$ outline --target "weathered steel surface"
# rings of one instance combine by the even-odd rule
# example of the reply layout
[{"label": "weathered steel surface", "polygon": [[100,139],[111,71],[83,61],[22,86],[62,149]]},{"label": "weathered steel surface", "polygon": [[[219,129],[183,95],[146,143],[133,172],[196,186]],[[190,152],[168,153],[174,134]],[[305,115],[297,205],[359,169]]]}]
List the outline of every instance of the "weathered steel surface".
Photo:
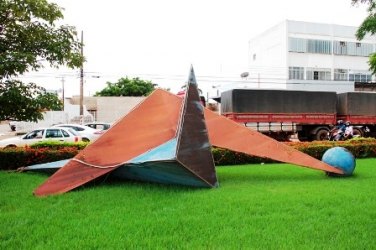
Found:
[{"label": "weathered steel surface", "polygon": [[109,130],[97,140],[79,153],[75,158],[49,178],[46,182],[36,189],[34,193],[39,196],[62,193],[66,192],[90,181],[115,169],[131,159],[156,147],[174,138],[176,134],[180,111],[181,100],[173,95],[165,91],[157,90],[146,99],[126,116],[118,122]]},{"label": "weathered steel surface", "polygon": [[297,150],[283,143],[277,141],[258,132],[238,124],[205,108],[205,118],[209,134],[209,139],[212,145],[222,148],[229,149],[233,151],[240,152],[251,155],[273,159],[279,161],[315,169],[336,173],[342,173],[342,171]]},{"label": "weathered steel surface", "polygon": [[201,103],[193,70],[192,68],[188,82],[188,87],[186,91],[182,114],[180,121],[181,122],[178,137],[178,143],[177,160],[199,178],[206,182],[211,186],[218,186],[214,162],[208,137],[208,134],[205,122],[204,112],[204,108]]},{"label": "weathered steel surface", "polygon": [[251,89],[234,89],[226,91],[221,94],[221,111],[223,114],[228,113],[266,113],[276,114],[280,113],[284,114],[299,113],[304,114],[311,113],[332,114],[336,114],[336,107],[337,97],[335,92],[296,91],[290,90],[273,90]]},{"label": "weathered steel surface", "polygon": [[236,151],[320,170],[336,173],[342,173],[341,171],[288,146],[238,124],[224,117],[202,108],[194,78],[190,77],[189,85],[184,104],[183,99],[162,90],[157,90],[126,116],[117,123],[96,141],[83,150],[73,159],[35,190],[35,194],[39,196],[63,193],[73,189],[112,171],[114,175],[118,177],[146,181],[208,187],[217,186],[217,180],[213,160],[210,149],[211,145]]},{"label": "weathered steel surface", "polygon": [[211,187],[217,185],[214,163],[208,138],[204,117],[203,108],[200,101],[194,75],[192,68],[188,84],[188,92],[182,105],[182,99],[162,90],[157,90],[148,98],[109,130],[96,141],[85,149],[37,189],[34,193],[39,196],[66,192],[110,172],[115,170],[114,175],[125,178],[166,183]]}]

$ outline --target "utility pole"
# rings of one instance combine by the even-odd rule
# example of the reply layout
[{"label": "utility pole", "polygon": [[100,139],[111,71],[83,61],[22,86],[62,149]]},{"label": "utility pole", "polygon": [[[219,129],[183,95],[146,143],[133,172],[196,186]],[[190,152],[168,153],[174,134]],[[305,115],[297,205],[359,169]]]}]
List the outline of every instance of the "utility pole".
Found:
[{"label": "utility pole", "polygon": [[[80,102],[79,100],[80,108],[80,116],[83,116],[83,91],[84,77],[83,62],[80,69]],[[83,58],[83,31],[81,31],[81,55]]]},{"label": "utility pole", "polygon": [[62,97],[63,105],[63,109],[64,111],[65,96],[65,78],[63,77],[61,78],[62,86]]},{"label": "utility pole", "polygon": [[65,104],[65,77],[63,76],[61,77],[62,89],[62,98],[63,110],[64,112]]}]

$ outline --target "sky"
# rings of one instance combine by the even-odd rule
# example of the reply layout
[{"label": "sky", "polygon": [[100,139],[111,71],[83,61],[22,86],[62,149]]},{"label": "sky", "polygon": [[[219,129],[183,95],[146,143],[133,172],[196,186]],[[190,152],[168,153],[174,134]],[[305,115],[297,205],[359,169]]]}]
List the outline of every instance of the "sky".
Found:
[{"label": "sky", "polygon": [[[106,81],[115,82],[122,77],[138,77],[145,80],[150,80],[164,88],[170,88],[172,92],[177,92],[187,79],[190,66],[193,65],[199,86],[206,95],[215,95],[212,90],[219,86],[219,79],[240,79],[240,74],[247,71],[248,59],[248,43],[250,39],[285,20],[289,20],[359,26],[367,14],[365,5],[351,6],[351,0],[276,0],[262,1],[240,0],[104,0],[49,0],[63,8],[64,20],[60,23],[75,26],[79,34],[83,33],[85,63],[84,68],[84,95],[92,95],[106,86]],[[61,90],[64,82],[65,96],[79,95],[79,70],[62,69],[45,69],[39,72],[27,74],[24,78],[38,83],[42,86],[52,90]]]}]

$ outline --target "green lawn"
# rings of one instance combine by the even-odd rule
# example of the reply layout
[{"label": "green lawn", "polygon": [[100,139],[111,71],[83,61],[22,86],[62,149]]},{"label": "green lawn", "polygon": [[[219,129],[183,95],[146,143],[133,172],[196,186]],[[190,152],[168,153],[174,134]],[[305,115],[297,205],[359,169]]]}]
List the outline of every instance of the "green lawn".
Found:
[{"label": "green lawn", "polygon": [[220,188],[214,189],[196,189],[184,187],[132,182],[107,182],[86,187],[62,195],[43,198],[34,197],[31,192],[48,177],[44,175],[33,173],[18,173],[0,172],[0,249],[198,249],[372,249],[376,247],[376,159],[362,159],[357,161],[355,176],[348,178],[329,178],[323,172],[284,164],[275,164],[217,167]]}]

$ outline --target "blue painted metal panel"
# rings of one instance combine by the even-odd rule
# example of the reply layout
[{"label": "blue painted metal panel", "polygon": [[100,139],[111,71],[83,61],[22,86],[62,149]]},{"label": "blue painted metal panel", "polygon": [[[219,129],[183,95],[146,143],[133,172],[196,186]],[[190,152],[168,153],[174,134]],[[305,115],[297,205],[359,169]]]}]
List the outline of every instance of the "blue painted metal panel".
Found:
[{"label": "blue painted metal panel", "polygon": [[142,181],[153,182],[165,184],[174,184],[190,186],[195,187],[212,187],[210,185],[195,175],[180,164],[175,161],[168,162],[148,162],[140,164],[126,164],[112,172],[112,176],[116,178],[124,179],[128,179]]},{"label": "blue painted metal panel", "polygon": [[62,160],[53,162],[38,164],[28,166],[24,168],[23,169],[23,170],[28,171],[36,171],[49,173],[53,173],[57,171],[57,170],[61,168],[71,160],[72,159],[68,159],[66,160]]},{"label": "blue painted metal panel", "polygon": [[155,148],[136,157],[127,162],[127,164],[130,163],[141,163],[151,161],[165,161],[172,160],[176,159],[176,150],[177,142],[176,138],[173,139]]}]

